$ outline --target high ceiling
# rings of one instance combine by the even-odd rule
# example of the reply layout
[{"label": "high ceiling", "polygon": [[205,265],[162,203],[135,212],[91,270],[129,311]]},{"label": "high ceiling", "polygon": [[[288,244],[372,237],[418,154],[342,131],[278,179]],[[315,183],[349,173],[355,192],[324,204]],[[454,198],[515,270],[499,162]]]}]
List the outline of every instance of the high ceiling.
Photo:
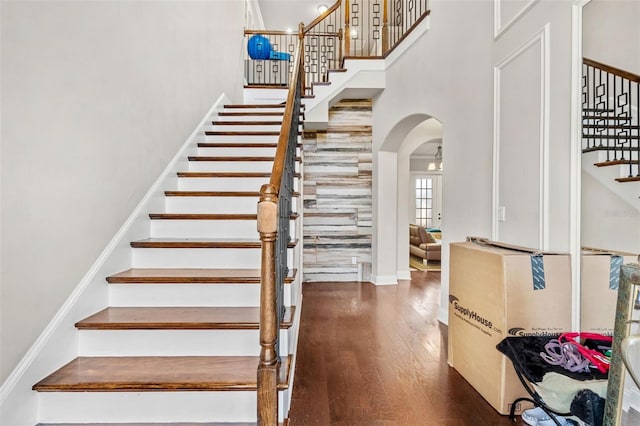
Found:
[{"label": "high ceiling", "polygon": [[301,21],[307,25],[320,14],[317,9],[320,4],[324,4],[330,6],[334,4],[336,0],[259,0],[259,2],[265,25],[265,29],[272,30],[286,30],[289,28],[295,31]]}]

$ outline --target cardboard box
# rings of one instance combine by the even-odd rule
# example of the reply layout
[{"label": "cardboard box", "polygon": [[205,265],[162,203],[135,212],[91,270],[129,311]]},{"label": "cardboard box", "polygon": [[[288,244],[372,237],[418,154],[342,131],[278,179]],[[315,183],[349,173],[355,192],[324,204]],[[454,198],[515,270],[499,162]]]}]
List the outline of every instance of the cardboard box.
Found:
[{"label": "cardboard box", "polygon": [[638,256],[630,253],[614,252],[589,248],[583,248],[581,260],[581,290],[580,331],[593,332],[608,335],[613,335],[614,324],[617,300],[617,290],[619,282],[619,263],[616,267],[614,256],[620,256],[622,264],[637,263]]},{"label": "cardboard box", "polygon": [[[538,289],[534,289],[534,275],[532,271],[532,250],[523,248],[511,249],[493,246],[491,242],[484,239],[484,243],[466,242],[450,244],[450,280],[448,340],[448,361],[500,414],[508,414],[514,400],[528,395],[516,375],[511,361],[495,348],[504,337],[516,335],[554,335],[571,330],[571,279],[570,258],[568,254],[544,254],[533,259],[536,265],[542,263],[543,274],[536,274],[537,278],[544,277],[543,282],[539,281]],[[523,404],[515,410],[517,414],[531,405]]]}]

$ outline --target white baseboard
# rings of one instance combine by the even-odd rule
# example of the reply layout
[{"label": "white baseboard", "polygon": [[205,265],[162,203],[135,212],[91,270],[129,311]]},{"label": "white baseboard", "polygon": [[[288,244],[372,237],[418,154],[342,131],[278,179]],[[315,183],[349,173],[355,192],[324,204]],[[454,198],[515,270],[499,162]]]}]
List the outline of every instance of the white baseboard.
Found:
[{"label": "white baseboard", "polygon": [[207,126],[213,115],[230,101],[223,93],[216,101],[170,162],[114,237],[106,247],[38,338],[0,388],[0,424],[15,426],[31,426],[37,422],[37,394],[30,388],[38,381],[78,355],[78,333],[74,326],[75,322],[107,306],[108,302],[108,291],[105,282],[105,277],[131,266],[131,252],[130,241],[149,237],[149,211],[164,209],[164,197],[163,192],[167,186],[176,181],[176,173],[185,152],[189,149],[195,149],[196,143],[204,137],[203,127]]},{"label": "white baseboard", "polygon": [[407,270],[398,270],[397,273],[397,279],[400,280],[411,280],[411,274],[409,269],[405,269]]},{"label": "white baseboard", "polygon": [[375,285],[397,285],[397,276],[395,275],[372,275],[371,280],[371,282]]}]

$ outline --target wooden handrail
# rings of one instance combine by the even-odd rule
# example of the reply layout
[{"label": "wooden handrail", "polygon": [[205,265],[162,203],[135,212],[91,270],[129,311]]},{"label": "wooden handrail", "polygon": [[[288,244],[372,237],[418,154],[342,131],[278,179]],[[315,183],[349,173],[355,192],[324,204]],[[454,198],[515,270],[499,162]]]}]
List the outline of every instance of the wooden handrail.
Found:
[{"label": "wooden handrail", "polygon": [[[281,363],[278,351],[278,334],[280,322],[281,291],[277,268],[281,267],[280,262],[287,263],[286,254],[287,241],[282,239],[288,235],[288,229],[280,229],[280,218],[285,214],[288,220],[289,211],[282,212],[280,202],[286,203],[291,201],[286,188],[280,188],[284,181],[283,177],[286,170],[287,161],[293,161],[295,146],[291,145],[291,136],[297,137],[297,121],[300,111],[295,111],[299,106],[299,98],[303,89],[303,36],[303,25],[300,23],[294,66],[292,74],[276,152],[269,183],[261,187],[258,205],[257,226],[262,245],[261,256],[260,321],[260,356],[257,371],[257,425],[274,426],[278,425],[278,385]],[[285,259],[278,259],[278,250],[284,244]],[[291,165],[287,176],[292,179]]]},{"label": "wooden handrail", "polygon": [[279,136],[271,177],[269,185],[278,189],[275,196],[277,196],[282,178],[286,156],[287,147],[291,125],[295,111],[294,110],[297,83],[300,76],[300,70],[303,69],[304,53],[302,49],[302,43],[303,33],[300,31],[296,55],[296,62],[293,69],[281,128],[281,132]]},{"label": "wooden handrail", "polygon": [[618,76],[622,77],[634,82],[640,83],[640,75],[635,74],[600,62],[587,58],[583,58],[583,62],[585,65],[589,65],[602,70]]},{"label": "wooden handrail", "polygon": [[386,58],[404,39],[408,37],[411,32],[425,19],[430,15],[430,10],[426,10],[414,23],[414,24],[410,26],[404,34],[395,42],[392,47],[383,53],[383,57]]},{"label": "wooden handrail", "polygon": [[245,29],[244,32],[245,35],[251,34],[270,35],[291,35],[291,33],[286,31],[272,30],[259,30]]},{"label": "wooden handrail", "polygon": [[312,28],[318,25],[327,16],[340,7],[343,0],[337,0],[335,4],[334,4],[323,13],[317,17],[309,24],[305,27],[304,27],[303,31],[305,34],[309,32]]},{"label": "wooden handrail", "polygon": [[[429,15],[428,0],[417,0],[407,3],[402,0],[363,0],[357,3],[360,7],[358,11],[352,10],[352,0],[338,0],[326,11],[304,27],[305,43],[311,42],[311,46],[304,47],[308,62],[304,63],[308,88],[312,88],[314,83],[328,83],[328,70],[344,66],[345,57],[372,58],[385,58]],[[393,19],[395,13],[400,15],[401,28]],[[358,27],[358,35],[354,36],[351,31]],[[305,94],[312,94],[312,90],[306,90]],[[329,40],[335,36],[336,40]]]}]

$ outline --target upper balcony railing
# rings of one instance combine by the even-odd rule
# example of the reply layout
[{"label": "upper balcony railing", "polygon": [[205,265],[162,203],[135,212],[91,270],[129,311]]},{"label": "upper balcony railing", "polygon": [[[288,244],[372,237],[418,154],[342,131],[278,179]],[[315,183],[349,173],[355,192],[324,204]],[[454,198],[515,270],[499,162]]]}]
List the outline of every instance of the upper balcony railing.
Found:
[{"label": "upper balcony railing", "polygon": [[[430,13],[428,0],[338,0],[335,4],[303,29],[304,80],[304,93],[310,95],[313,91],[313,85],[327,83],[329,72],[343,68],[345,58],[384,58]],[[249,30],[244,32],[247,37],[248,54],[245,69],[247,85],[266,85],[287,86],[289,76],[284,74],[285,69],[292,70],[294,48],[298,35],[279,31],[261,31]],[[254,49],[255,56],[250,54],[260,37],[263,41],[259,52]]]},{"label": "upper balcony railing", "polygon": [[627,178],[619,178],[618,181],[635,180],[640,176],[640,115],[638,111],[640,96],[640,76],[584,57],[583,62],[582,104],[583,108],[583,132],[582,136],[583,146],[583,151],[605,151],[605,161],[599,165],[624,165],[627,169]]}]

